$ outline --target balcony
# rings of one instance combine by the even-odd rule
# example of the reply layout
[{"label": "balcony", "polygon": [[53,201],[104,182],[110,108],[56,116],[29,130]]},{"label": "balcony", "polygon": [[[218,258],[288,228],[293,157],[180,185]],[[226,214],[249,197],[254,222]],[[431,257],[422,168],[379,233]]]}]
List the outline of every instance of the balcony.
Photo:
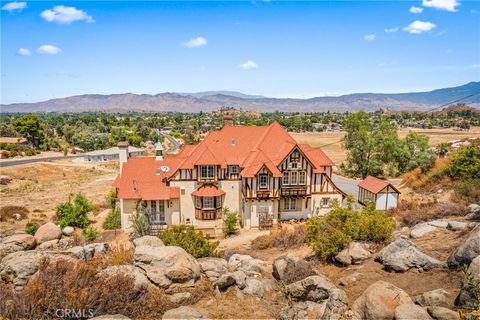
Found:
[{"label": "balcony", "polygon": [[195,211],[195,215],[196,219],[201,220],[216,220],[221,218],[222,214],[222,209],[220,208],[216,209],[196,209]]},{"label": "balcony", "polygon": [[307,195],[307,187],[305,186],[296,186],[294,187],[282,187],[281,190],[281,196],[284,197],[303,197]]}]

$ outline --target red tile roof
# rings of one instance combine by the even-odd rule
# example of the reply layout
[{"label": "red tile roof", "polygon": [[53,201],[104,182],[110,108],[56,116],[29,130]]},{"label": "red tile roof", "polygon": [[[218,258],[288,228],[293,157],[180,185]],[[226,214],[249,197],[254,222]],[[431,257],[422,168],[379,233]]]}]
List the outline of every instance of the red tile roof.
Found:
[{"label": "red tile roof", "polygon": [[192,193],[193,196],[204,197],[212,197],[221,196],[225,194],[225,192],[223,190],[219,189],[214,186],[210,185],[206,185],[202,186],[193,192]]},{"label": "red tile roof", "polygon": [[375,194],[377,194],[378,193],[391,184],[389,181],[380,179],[377,178],[372,176],[368,176],[368,177],[361,181],[358,185],[360,187]]}]

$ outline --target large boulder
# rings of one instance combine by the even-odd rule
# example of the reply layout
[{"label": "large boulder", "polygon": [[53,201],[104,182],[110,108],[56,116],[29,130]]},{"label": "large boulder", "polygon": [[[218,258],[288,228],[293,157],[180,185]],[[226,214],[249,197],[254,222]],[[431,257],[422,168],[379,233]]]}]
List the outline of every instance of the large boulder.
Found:
[{"label": "large boulder", "polygon": [[299,301],[307,301],[320,302],[328,298],[331,290],[335,289],[336,287],[328,278],[322,275],[317,275],[315,276],[311,276],[299,281],[293,283],[289,285],[285,288],[287,295],[294,300]]},{"label": "large boulder", "polygon": [[165,289],[178,289],[184,287],[192,287],[197,279],[200,277],[200,265],[195,258],[190,255],[182,248],[174,246],[155,247],[149,246],[137,246],[134,252],[134,264],[138,267],[145,271],[145,273],[149,280],[156,284],[156,285]]},{"label": "large boulder", "polygon": [[458,312],[456,311],[451,310],[447,308],[438,306],[430,306],[432,307],[427,307],[427,311],[430,316],[434,319],[439,320],[460,320],[460,316]]},{"label": "large boulder", "polygon": [[243,271],[248,276],[256,276],[261,275],[264,265],[264,261],[254,258],[248,255],[233,254],[228,261],[228,265],[230,269]]},{"label": "large boulder", "polygon": [[460,245],[449,257],[447,261],[449,268],[455,268],[461,267],[464,265],[469,265],[474,258],[480,255],[480,225],[479,225],[473,229],[468,236]]},{"label": "large boulder", "polygon": [[432,319],[428,313],[425,309],[417,305],[411,304],[400,304],[395,310],[395,320],[430,320]]},{"label": "large boulder", "polygon": [[66,237],[59,240],[57,239],[52,240],[41,243],[37,248],[39,250],[63,250],[68,249],[73,247],[75,243],[75,239]]},{"label": "large boulder", "polygon": [[450,221],[449,221],[447,229],[454,231],[458,231],[472,229],[475,225],[476,224],[473,222],[467,223],[469,222],[452,221],[454,220]]},{"label": "large boulder", "polygon": [[310,263],[306,261],[302,258],[291,254],[287,254],[286,256],[279,257],[274,260],[272,265],[273,269],[273,274],[274,278],[280,281],[290,280],[293,278],[297,278],[297,280],[302,280],[298,278],[311,276],[316,274]]},{"label": "large boulder", "polygon": [[146,235],[148,236],[143,236],[139,238],[133,240],[133,245],[134,243],[135,247],[146,245],[146,246],[157,247],[161,247],[165,246],[163,242],[158,237],[152,236]]},{"label": "large boulder", "polygon": [[437,290],[428,291],[414,297],[413,299],[415,303],[423,307],[428,306],[444,306],[446,307],[450,305],[450,301],[448,292],[446,290],[442,289],[435,289]]},{"label": "large boulder", "polygon": [[212,284],[220,290],[225,289],[233,285],[236,281],[231,272],[227,272],[229,273],[222,274],[219,278],[218,276],[217,280]]},{"label": "large boulder", "polygon": [[130,265],[117,265],[113,266],[110,266],[106,268],[99,272],[99,276],[104,279],[111,279],[118,276],[122,275],[127,276],[132,276],[134,283],[134,289],[138,291],[142,291],[146,290],[149,284],[150,283],[148,279],[140,269],[134,266]]},{"label": "large boulder", "polygon": [[358,264],[367,259],[370,258],[371,254],[367,249],[365,244],[358,242],[351,242],[346,248],[336,255],[334,259],[338,262],[344,265]]},{"label": "large boulder", "polygon": [[177,308],[169,310],[162,315],[162,320],[175,319],[208,319],[208,316],[205,314],[192,307],[184,306],[182,306]]},{"label": "large boulder", "polygon": [[468,207],[468,213],[465,217],[469,220],[480,220],[480,205],[476,204],[470,204]]},{"label": "large boulder", "polygon": [[419,270],[426,271],[436,267],[440,267],[444,265],[442,262],[419,251],[411,241],[406,236],[399,236],[391,243],[380,251],[375,260],[383,264],[387,270],[392,270],[398,272],[403,272],[408,270],[411,268],[418,268]]},{"label": "large boulder", "polygon": [[77,259],[85,260],[89,260],[95,256],[104,253],[108,252],[110,249],[108,243],[93,243],[83,246],[76,246],[60,252],[61,253],[73,257]]},{"label": "large boulder", "polygon": [[244,289],[243,290],[244,293],[262,298],[264,293],[264,290],[262,281],[255,279],[250,278],[252,279],[246,279],[246,285]]},{"label": "large boulder", "polygon": [[0,244],[0,261],[7,255],[13,252],[28,250],[35,248],[36,242],[35,238],[32,235],[24,233],[25,234],[15,234],[11,236],[5,238]]},{"label": "large boulder", "polygon": [[[467,288],[469,286],[465,278],[462,284],[462,288],[460,292],[455,301],[455,304],[461,306],[473,307],[474,305],[479,303],[479,301],[475,301],[475,299]],[[480,255],[473,259],[468,268],[468,271],[472,280],[480,281]]]},{"label": "large boulder", "polygon": [[393,319],[397,307],[402,304],[411,304],[413,303],[408,294],[401,289],[385,281],[378,281],[371,285],[370,285],[354,303],[352,307],[352,310],[356,318],[365,320],[388,319]]},{"label": "large boulder", "polygon": [[418,224],[413,227],[410,232],[410,236],[413,238],[418,238],[423,236],[429,233],[441,230],[447,227],[449,221],[441,219],[443,220],[435,220]]},{"label": "large boulder", "polygon": [[56,239],[60,239],[62,235],[62,231],[59,226],[55,225],[53,222],[49,222],[39,227],[34,236],[38,245],[44,242]]},{"label": "large boulder", "polygon": [[208,279],[209,281],[214,282],[222,275],[228,271],[228,263],[225,259],[221,258],[209,257],[201,258],[197,259],[197,261],[200,265],[201,271]]},{"label": "large boulder", "polygon": [[0,266],[0,279],[5,282],[13,284],[14,288],[18,291],[23,289],[32,275],[37,272],[41,260],[45,255],[41,252],[34,250],[28,251],[18,251],[9,254],[2,259]]}]

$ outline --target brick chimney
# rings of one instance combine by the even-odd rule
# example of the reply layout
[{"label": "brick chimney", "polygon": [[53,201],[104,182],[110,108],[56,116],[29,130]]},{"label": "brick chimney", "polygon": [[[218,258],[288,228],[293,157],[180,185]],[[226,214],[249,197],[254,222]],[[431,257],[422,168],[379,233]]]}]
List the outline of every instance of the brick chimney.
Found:
[{"label": "brick chimney", "polygon": [[129,157],[129,144],[126,140],[125,137],[120,137],[118,144],[119,154],[119,162],[120,172],[121,174],[122,170],[123,164],[127,162]]},{"label": "brick chimney", "polygon": [[233,120],[233,118],[231,116],[225,115],[223,121],[224,119],[224,126],[230,126],[234,125]]}]

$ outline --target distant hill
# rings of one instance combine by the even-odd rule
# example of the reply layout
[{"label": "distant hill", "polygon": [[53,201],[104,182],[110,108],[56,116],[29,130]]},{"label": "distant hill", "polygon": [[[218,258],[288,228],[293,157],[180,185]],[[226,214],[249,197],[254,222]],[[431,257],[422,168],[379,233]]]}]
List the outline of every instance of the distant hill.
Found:
[{"label": "distant hill", "polygon": [[222,91],[214,91],[194,93],[161,93],[156,95],[127,93],[106,95],[90,94],[54,99],[42,102],[9,104],[0,106],[2,112],[80,112],[89,111],[122,112],[134,111],[139,112],[155,112],[170,111],[187,112],[210,111],[217,110],[222,107],[241,108],[245,110],[255,110],[261,112],[285,111],[292,112],[310,112],[335,111],[339,112],[365,110],[370,111],[381,109],[386,109],[394,111],[405,110],[411,110],[424,111],[465,97],[472,94],[479,94],[460,101],[476,108],[480,107],[480,82],[471,82],[461,86],[439,89],[427,92],[402,93],[396,94],[372,93],[360,93],[331,97],[319,97],[307,99],[273,98],[246,95],[238,92]]}]

